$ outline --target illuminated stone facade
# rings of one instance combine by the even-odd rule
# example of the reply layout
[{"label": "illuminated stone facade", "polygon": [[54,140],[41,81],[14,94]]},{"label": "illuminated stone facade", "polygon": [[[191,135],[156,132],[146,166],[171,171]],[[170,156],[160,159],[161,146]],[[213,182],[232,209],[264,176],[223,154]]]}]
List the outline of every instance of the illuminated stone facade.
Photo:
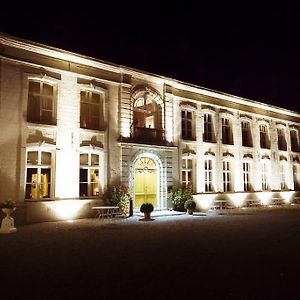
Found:
[{"label": "illuminated stone facade", "polygon": [[151,201],[158,210],[173,207],[168,201],[167,194],[183,185],[192,189],[198,208],[208,208],[215,205],[217,200],[226,201],[232,206],[243,206],[256,201],[262,204],[270,204],[275,199],[289,202],[293,200],[300,185],[300,158],[299,137],[300,115],[295,112],[211,90],[155,75],[4,35],[0,35],[0,185],[0,201],[9,198],[18,201],[19,223],[85,216],[89,214],[94,203],[103,203],[103,193],[111,186],[122,184],[128,187],[133,199],[133,204],[136,210],[143,201]]}]

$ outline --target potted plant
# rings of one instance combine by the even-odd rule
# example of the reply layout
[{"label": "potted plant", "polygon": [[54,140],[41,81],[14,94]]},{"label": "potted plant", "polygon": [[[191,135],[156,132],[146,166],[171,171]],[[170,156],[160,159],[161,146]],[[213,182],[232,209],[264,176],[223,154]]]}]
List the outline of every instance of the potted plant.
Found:
[{"label": "potted plant", "polygon": [[186,209],[188,214],[192,215],[195,209],[196,209],[196,205],[195,201],[190,199],[191,200],[187,200],[184,204],[185,209]]},{"label": "potted plant", "polygon": [[8,199],[1,203],[0,206],[2,210],[6,215],[6,217],[2,219],[0,233],[10,233],[16,231],[16,229],[14,226],[14,219],[10,216],[12,212],[16,209],[16,203],[10,199]]},{"label": "potted plant", "polygon": [[140,208],[140,212],[144,213],[144,220],[151,220],[151,213],[154,209],[154,208],[152,204],[153,203],[143,203]]}]

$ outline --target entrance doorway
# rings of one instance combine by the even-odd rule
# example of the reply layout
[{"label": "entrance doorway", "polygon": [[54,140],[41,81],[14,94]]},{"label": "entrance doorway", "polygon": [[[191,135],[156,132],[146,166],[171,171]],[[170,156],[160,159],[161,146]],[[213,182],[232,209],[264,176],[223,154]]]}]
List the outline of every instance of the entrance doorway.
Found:
[{"label": "entrance doorway", "polygon": [[134,208],[139,209],[142,204],[146,202],[152,203],[155,209],[157,206],[157,168],[156,164],[154,160],[148,157],[142,157],[137,160],[135,166],[134,189],[135,198],[134,201]]}]

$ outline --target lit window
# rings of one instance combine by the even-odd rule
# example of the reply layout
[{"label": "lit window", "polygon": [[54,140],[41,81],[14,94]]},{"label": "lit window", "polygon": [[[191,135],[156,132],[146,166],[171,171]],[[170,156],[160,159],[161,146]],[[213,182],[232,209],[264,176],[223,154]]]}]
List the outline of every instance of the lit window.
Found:
[{"label": "lit window", "polygon": [[88,152],[89,153],[81,153],[80,156],[80,180],[79,185],[80,195],[81,197],[90,196],[98,196],[100,191],[99,172],[100,174],[99,159],[99,155]]},{"label": "lit window", "polygon": [[291,147],[291,150],[295,152],[299,151],[299,143],[298,134],[298,130],[294,129],[290,130]]},{"label": "lit window", "polygon": [[182,127],[181,125],[182,135],[182,139],[186,139],[189,140],[193,138],[193,134],[192,130],[193,126],[193,114],[191,111],[187,110],[182,110],[181,113],[181,121]]},{"label": "lit window", "polygon": [[287,149],[287,145],[285,137],[285,130],[282,128],[277,128],[278,142],[278,148],[279,150],[283,150],[286,151]]},{"label": "lit window", "polygon": [[250,174],[251,176],[250,171],[250,163],[248,162],[243,162],[243,177],[244,191],[251,191],[251,181]]},{"label": "lit window", "polygon": [[30,80],[29,83],[28,95],[27,116],[27,121],[29,122],[47,124],[56,124],[55,115],[55,103],[54,90],[54,86],[44,82]]},{"label": "lit window", "polygon": [[259,126],[260,134],[260,144],[261,148],[269,148],[268,130],[268,129],[266,125],[261,125]]},{"label": "lit window", "polygon": [[228,161],[223,161],[223,191],[226,192],[232,191],[232,178],[231,167],[231,163]]},{"label": "lit window", "polygon": [[26,174],[26,178],[25,199],[35,199],[50,198],[51,194],[51,186],[52,164],[52,153],[50,152],[38,150],[28,150],[26,154],[27,154]]},{"label": "lit window", "polygon": [[242,145],[246,147],[252,147],[252,140],[250,127],[250,123],[246,121],[242,121],[241,123],[242,133]]},{"label": "lit window", "polygon": [[99,130],[102,129],[103,125],[103,98],[102,94],[97,93],[89,91],[81,91],[80,96],[80,127],[83,128]]},{"label": "lit window", "polygon": [[204,115],[204,135],[203,137],[204,141],[209,142],[213,142],[213,121],[212,114],[207,113],[205,114]]},{"label": "lit window", "polygon": [[230,119],[226,118],[222,118],[222,143],[225,144],[233,144],[233,136],[232,132]]},{"label": "lit window", "polygon": [[269,167],[267,163],[263,162],[261,165],[262,184],[262,190],[265,191],[269,190],[269,180],[268,182],[269,175]]},{"label": "lit window", "polygon": [[183,158],[182,161],[182,186],[186,188],[190,188],[192,191],[193,187],[192,177],[193,175],[193,162],[191,159]]},{"label": "lit window", "polygon": [[208,192],[212,191],[214,190],[213,185],[213,161],[210,159],[205,159],[204,163],[205,179],[205,191]]},{"label": "lit window", "polygon": [[158,104],[150,97],[146,94],[142,97],[141,97],[135,101],[134,106],[133,118],[134,120],[134,127],[146,128],[150,128],[154,129],[159,127],[158,124],[159,123],[158,116]]}]

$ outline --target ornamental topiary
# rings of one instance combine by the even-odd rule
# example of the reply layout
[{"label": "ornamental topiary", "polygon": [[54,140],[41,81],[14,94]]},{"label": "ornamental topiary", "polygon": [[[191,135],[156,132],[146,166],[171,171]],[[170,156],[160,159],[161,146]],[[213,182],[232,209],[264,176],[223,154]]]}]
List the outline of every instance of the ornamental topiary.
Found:
[{"label": "ornamental topiary", "polygon": [[193,209],[193,211],[196,207],[196,204],[194,200],[188,200],[184,203],[184,207],[187,211],[189,209]]},{"label": "ornamental topiary", "polygon": [[153,207],[152,203],[143,203],[140,208],[140,212],[145,213],[151,213],[154,209],[154,205]]}]

